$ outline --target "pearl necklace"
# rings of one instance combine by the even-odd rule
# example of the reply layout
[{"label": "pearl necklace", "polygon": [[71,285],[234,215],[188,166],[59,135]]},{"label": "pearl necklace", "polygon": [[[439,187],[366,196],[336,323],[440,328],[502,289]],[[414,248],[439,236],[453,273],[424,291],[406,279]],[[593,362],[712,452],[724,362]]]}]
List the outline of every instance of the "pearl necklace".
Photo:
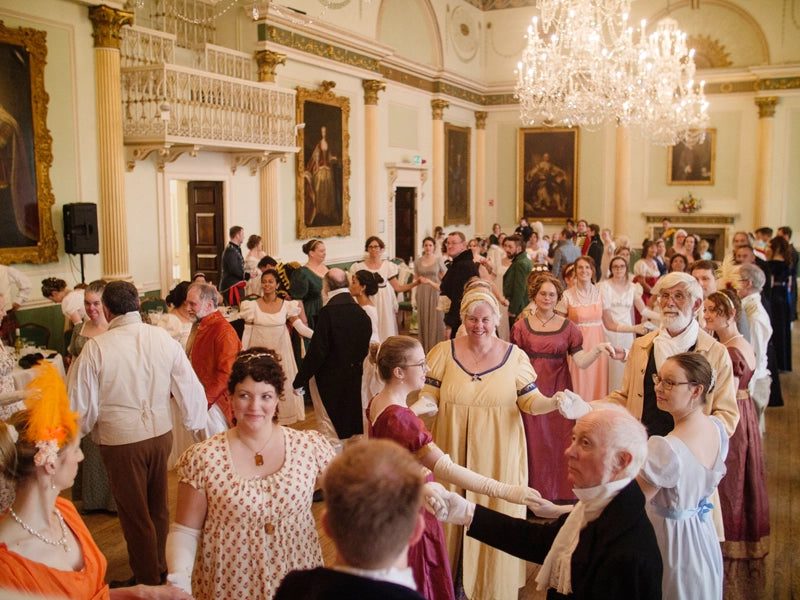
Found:
[{"label": "pearl necklace", "polygon": [[59,521],[62,535],[60,540],[52,540],[46,537],[34,529],[22,520],[10,506],[9,511],[12,517],[25,531],[49,545],[57,546],[61,546],[65,552],[69,553],[69,546],[67,542],[67,528],[63,517],[60,511],[54,507],[54,512]]},{"label": "pearl necklace", "polygon": [[735,335],[734,335],[724,341],[720,340],[721,343],[727,347],[730,342],[738,338],[745,337],[740,333]]}]

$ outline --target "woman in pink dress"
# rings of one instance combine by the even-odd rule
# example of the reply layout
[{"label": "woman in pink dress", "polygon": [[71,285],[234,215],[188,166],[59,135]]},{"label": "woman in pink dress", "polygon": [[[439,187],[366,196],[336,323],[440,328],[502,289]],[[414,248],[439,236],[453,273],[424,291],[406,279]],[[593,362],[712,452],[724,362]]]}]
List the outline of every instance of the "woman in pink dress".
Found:
[{"label": "woman in pink dress", "polygon": [[[606,344],[602,343],[588,350],[583,350],[583,336],[579,328],[571,321],[558,315],[554,310],[563,293],[561,282],[549,273],[531,273],[528,278],[528,293],[533,305],[533,310],[525,309],[511,330],[511,341],[527,353],[536,374],[536,385],[544,396],[551,396],[558,392],[573,388],[568,361],[568,357],[582,368],[588,367],[602,354],[606,352]],[[567,419],[557,412],[538,415],[522,414],[528,453],[528,486],[537,489],[547,500],[574,500],[573,487],[567,480],[568,467],[565,451],[570,445],[574,420]]]},{"label": "woman in pink dress", "polygon": [[[588,348],[593,348],[606,341],[602,320],[604,307],[601,293],[595,284],[595,267],[593,259],[587,256],[581,256],[575,262],[575,280],[573,285],[565,290],[556,311],[577,325],[583,335],[583,345]],[[602,353],[592,365],[584,369],[580,368],[572,358],[569,362],[569,369],[573,385],[572,390],[587,401],[603,398],[608,394],[608,354]]]},{"label": "woman in pink dress", "polygon": [[[407,395],[422,388],[428,368],[422,346],[416,339],[405,336],[393,336],[384,341],[380,348],[377,359],[379,374],[387,384],[371,401],[367,411],[370,437],[394,440],[414,454],[422,465],[430,470],[427,479],[453,483],[466,489],[519,504],[526,504],[532,508],[538,507],[539,493],[522,485],[508,485],[486,477],[455,464],[434,444],[432,436],[423,423],[406,404]],[[409,564],[413,571],[418,591],[429,600],[454,600],[454,586],[442,526],[431,513],[422,509],[425,520],[425,530],[421,540],[409,548]]]}]

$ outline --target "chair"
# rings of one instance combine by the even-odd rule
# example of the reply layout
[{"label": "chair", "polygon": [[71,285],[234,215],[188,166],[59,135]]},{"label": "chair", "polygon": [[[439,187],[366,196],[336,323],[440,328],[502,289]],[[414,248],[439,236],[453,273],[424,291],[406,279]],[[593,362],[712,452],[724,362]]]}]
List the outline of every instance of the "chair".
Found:
[{"label": "chair", "polygon": [[167,311],[167,305],[164,299],[154,297],[145,297],[141,302],[141,311],[145,314],[147,314],[149,310],[155,310],[160,307],[163,313]]},{"label": "chair", "polygon": [[21,323],[19,327],[20,337],[28,341],[34,342],[38,348],[47,348],[50,340],[50,330],[46,326],[36,323]]}]

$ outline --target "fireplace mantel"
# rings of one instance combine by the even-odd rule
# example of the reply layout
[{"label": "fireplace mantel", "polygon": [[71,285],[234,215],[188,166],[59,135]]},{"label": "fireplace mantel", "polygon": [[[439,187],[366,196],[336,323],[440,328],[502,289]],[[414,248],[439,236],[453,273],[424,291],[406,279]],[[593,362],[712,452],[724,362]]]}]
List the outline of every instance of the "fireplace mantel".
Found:
[{"label": "fireplace mantel", "polygon": [[738,213],[706,213],[698,211],[693,213],[675,212],[643,212],[642,215],[648,224],[660,224],[666,217],[672,224],[720,225],[725,225],[732,226],[740,216]]},{"label": "fireplace mantel", "polygon": [[643,212],[642,215],[645,219],[648,227],[648,232],[650,239],[657,239],[663,232],[662,222],[665,218],[670,220],[671,226],[684,229],[691,234],[695,234],[709,242],[714,260],[721,260],[728,248],[728,241],[732,236],[735,224],[740,215],[736,213],[708,213],[699,211],[694,213],[672,212]]}]

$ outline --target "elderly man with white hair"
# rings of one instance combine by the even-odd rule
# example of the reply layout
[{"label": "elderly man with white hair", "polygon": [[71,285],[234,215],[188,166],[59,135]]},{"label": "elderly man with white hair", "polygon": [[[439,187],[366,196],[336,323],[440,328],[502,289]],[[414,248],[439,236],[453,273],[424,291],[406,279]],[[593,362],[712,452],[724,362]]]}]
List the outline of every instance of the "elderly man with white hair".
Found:
[{"label": "elderly man with white hair", "polygon": [[704,300],[701,286],[689,273],[673,272],[661,278],[653,289],[662,313],[661,328],[635,340],[628,354],[621,388],[609,394],[604,400],[623,405],[644,424],[649,435],[667,435],[674,427],[672,416],[657,407],[653,376],[669,356],[688,351],[695,351],[704,355],[716,373],[716,386],[708,395],[705,412],[720,418],[729,436],[733,434],[739,419],[731,360],[725,347],[700,328],[695,317]]},{"label": "elderly man with white hair", "polygon": [[[569,470],[568,477],[579,500],[572,511],[553,522],[543,524],[511,517],[476,504],[435,484],[426,485],[426,502],[439,519],[467,527],[467,535],[518,557],[543,565],[536,578],[538,589],[548,589],[548,600],[564,598],[583,600],[598,598],[624,598],[628,600],[659,600],[662,596],[662,560],[655,533],[645,510],[645,498],[635,479],[647,455],[647,437],[644,427],[625,410],[615,404],[595,403],[593,411],[578,419],[573,430],[573,442],[566,452]],[[561,508],[549,504],[551,512]]]}]

